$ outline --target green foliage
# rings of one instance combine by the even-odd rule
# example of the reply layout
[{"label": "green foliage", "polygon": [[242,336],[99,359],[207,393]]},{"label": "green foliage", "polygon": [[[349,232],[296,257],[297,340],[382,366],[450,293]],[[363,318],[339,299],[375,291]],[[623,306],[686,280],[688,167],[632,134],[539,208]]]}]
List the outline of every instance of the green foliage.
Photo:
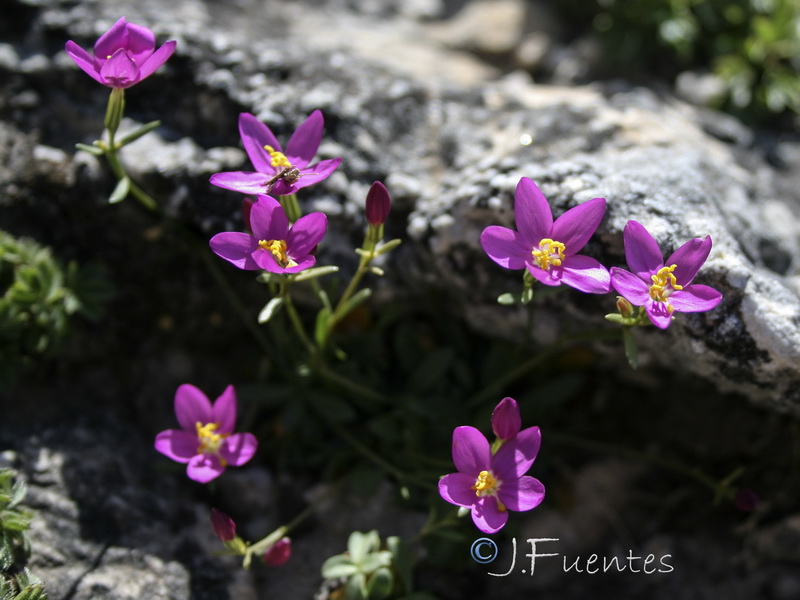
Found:
[{"label": "green foliage", "polygon": [[726,88],[720,106],[750,121],[761,120],[789,111],[800,114],[800,5],[794,0],[639,0],[632,2],[625,0],[595,0],[591,2],[572,0],[562,5],[580,22],[590,22],[604,45],[606,64],[617,70],[624,69],[673,76],[682,69],[707,67],[717,75]]},{"label": "green foliage", "polygon": [[17,239],[6,232],[0,230],[0,388],[10,385],[20,373],[40,359],[55,356],[67,334],[70,317],[78,312],[90,318],[96,318],[100,315],[102,303],[110,296],[110,288],[97,271],[81,269],[72,261],[65,269],[54,259],[50,250],[29,239]]},{"label": "green foliage", "polygon": [[15,472],[9,469],[0,469],[0,600],[46,600],[47,595],[40,580],[21,567],[30,555],[30,546],[24,532],[29,528],[31,514],[18,508],[26,493],[25,483],[20,480],[15,481]]},{"label": "green foliage", "polygon": [[392,536],[386,539],[385,550],[382,546],[378,532],[374,530],[367,533],[353,532],[348,539],[347,552],[333,556],[326,560],[322,567],[322,577],[331,580],[346,580],[341,584],[346,600],[408,600],[414,598],[436,600],[426,594],[412,593],[411,563],[405,545],[400,538]]}]

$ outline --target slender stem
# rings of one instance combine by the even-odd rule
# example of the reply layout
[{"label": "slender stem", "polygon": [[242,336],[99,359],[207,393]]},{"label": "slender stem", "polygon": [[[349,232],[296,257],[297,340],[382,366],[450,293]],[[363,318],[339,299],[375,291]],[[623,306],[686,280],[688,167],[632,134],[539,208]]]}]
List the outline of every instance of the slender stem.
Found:
[{"label": "slender stem", "polygon": [[[161,214],[160,209],[156,201],[143,190],[135,183],[131,180],[130,187],[130,192],[145,208],[154,213]],[[120,180],[125,177],[128,177],[116,151],[113,146],[113,140],[110,139],[109,147],[105,152],[106,158],[115,176]],[[114,137],[110,133],[110,138]]]},{"label": "slender stem", "polygon": [[369,264],[375,255],[373,250],[373,252],[363,254],[360,259],[358,268],[338,302],[328,323],[328,331],[330,332],[340,317],[344,306],[356,290],[361,280],[368,269]]},{"label": "slender stem", "polygon": [[367,399],[382,403],[388,403],[392,400],[385,395],[335,372],[324,365],[317,365],[314,370],[320,377],[331,383],[333,383],[357,395]]},{"label": "slender stem", "polygon": [[317,349],[305,331],[298,313],[295,308],[286,282],[281,283],[281,295],[284,299],[284,303],[291,322],[298,336],[306,347],[311,357],[316,356]]}]

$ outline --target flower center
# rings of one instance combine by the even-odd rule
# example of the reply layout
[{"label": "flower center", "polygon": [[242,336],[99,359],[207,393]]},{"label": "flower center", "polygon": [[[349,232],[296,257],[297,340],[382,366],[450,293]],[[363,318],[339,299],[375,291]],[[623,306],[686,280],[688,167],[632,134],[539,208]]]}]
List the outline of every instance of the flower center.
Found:
[{"label": "flower center", "polygon": [[489,495],[494,495],[499,487],[501,482],[494,478],[493,474],[489,471],[484,470],[480,472],[476,481],[471,489],[476,490],[476,496],[481,497]]},{"label": "flower center", "polygon": [[673,272],[678,265],[674,265],[662,267],[657,273],[651,275],[652,284],[649,290],[650,297],[655,301],[667,303],[667,307],[670,313],[674,310],[668,301],[669,296],[675,291],[682,290],[683,286],[677,284],[676,278]]},{"label": "flower center", "polygon": [[219,423],[208,423],[204,425],[198,421],[196,427],[197,436],[200,443],[197,450],[198,454],[216,454],[221,446],[224,440],[230,434],[220,434],[216,433]]},{"label": "flower center", "polygon": [[271,158],[271,166],[276,167],[292,167],[293,165],[283,153],[274,149],[271,145],[265,145],[264,148],[269,154]]},{"label": "flower center", "polygon": [[551,266],[560,267],[564,259],[565,244],[548,238],[544,238],[539,243],[538,247],[532,250],[532,255],[534,260],[541,270],[548,270]]},{"label": "flower center", "polygon": [[284,268],[298,265],[297,263],[287,256],[287,243],[283,240],[260,240],[258,244],[260,248],[271,253],[280,266]]}]

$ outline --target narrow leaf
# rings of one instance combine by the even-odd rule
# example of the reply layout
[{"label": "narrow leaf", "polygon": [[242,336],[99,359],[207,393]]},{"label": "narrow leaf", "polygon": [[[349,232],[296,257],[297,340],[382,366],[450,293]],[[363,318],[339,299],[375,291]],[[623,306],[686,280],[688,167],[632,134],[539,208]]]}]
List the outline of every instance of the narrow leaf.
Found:
[{"label": "narrow leaf", "polygon": [[75,144],[76,149],[84,151],[91,154],[95,156],[102,156],[104,153],[103,149],[97,146],[80,143]]},{"label": "narrow leaf", "polygon": [[365,288],[360,290],[350,297],[342,308],[340,319],[349,313],[365,301],[371,296],[372,292],[371,288]]},{"label": "narrow leaf", "polygon": [[121,138],[116,144],[117,150],[136,140],[160,126],[161,122],[159,120],[155,120],[144,125]]},{"label": "narrow leaf", "polygon": [[293,278],[296,282],[307,280],[334,273],[338,271],[340,267],[334,266],[322,266],[318,267],[312,267],[302,271]]},{"label": "narrow leaf", "polygon": [[280,309],[284,303],[284,298],[279,296],[271,299],[264,307],[259,314],[258,318],[258,322],[262,324],[268,322]]},{"label": "narrow leaf", "polygon": [[116,203],[121,201],[125,199],[130,191],[131,180],[126,176],[120,179],[110,197],[109,198],[109,203]]}]

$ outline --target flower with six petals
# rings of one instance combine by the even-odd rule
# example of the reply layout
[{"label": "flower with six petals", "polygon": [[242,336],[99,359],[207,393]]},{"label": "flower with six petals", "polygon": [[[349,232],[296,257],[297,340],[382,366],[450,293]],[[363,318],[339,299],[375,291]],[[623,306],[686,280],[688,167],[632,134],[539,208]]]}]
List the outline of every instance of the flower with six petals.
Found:
[{"label": "flower with six petals", "polygon": [[187,477],[201,483],[205,483],[219,476],[227,466],[241,466],[251,459],[257,448],[257,439],[251,433],[233,433],[237,413],[236,398],[233,386],[228,386],[216,401],[212,404],[203,392],[191,384],[183,384],[176,391],[174,406],[176,415],[181,428],[162,431],[156,436],[155,449],[176,462],[187,464]]},{"label": "flower with six petals", "polygon": [[155,37],[152,31],[146,27],[129,23],[122,17],[110,29],[98,39],[94,46],[93,56],[71,40],[66,43],[65,50],[81,69],[101,84],[114,88],[128,88],[154,73],[174,52],[177,41],[168,41],[155,51]]},{"label": "flower with six petals", "polygon": [[611,282],[617,292],[635,306],[643,306],[651,322],[661,329],[666,329],[670,324],[673,312],[702,312],[715,308],[722,300],[721,293],[708,286],[691,283],[710,253],[712,242],[710,236],[690,240],[681,246],[665,262],[657,242],[643,226],[635,221],[628,221],[623,233],[626,260],[631,272],[614,266],[611,270]]},{"label": "flower with six petals", "polygon": [[316,260],[311,253],[324,236],[327,226],[327,217],[321,212],[311,213],[300,218],[290,227],[285,211],[278,201],[270,196],[260,195],[256,203],[251,207],[249,216],[252,233],[236,232],[225,232],[215,235],[210,241],[211,248],[219,256],[241,269],[250,270],[262,269],[273,273],[282,274],[296,273],[314,265]]},{"label": "flower with six petals", "polygon": [[486,227],[481,236],[481,244],[488,256],[502,267],[510,269],[527,269],[536,280],[548,286],[557,286],[563,283],[586,293],[607,293],[610,289],[609,272],[597,260],[577,253],[583,248],[597,228],[604,215],[606,204],[604,198],[594,198],[567,211],[554,221],[551,209],[545,197],[533,181],[522,177],[516,189],[514,205],[517,231],[499,226]]},{"label": "flower with six petals", "polygon": [[[495,533],[505,525],[508,519],[508,510],[519,511],[531,510],[540,504],[545,494],[544,486],[535,478],[525,475],[532,465],[540,447],[541,437],[539,427],[532,427],[520,431],[504,442],[494,454],[487,439],[475,427],[463,426],[455,429],[453,434],[452,457],[458,472],[444,476],[439,482],[439,492],[442,498],[452,504],[470,509],[474,524],[484,533]],[[510,430],[515,424],[509,420]],[[506,412],[502,408],[500,415]]]},{"label": "flower with six petals", "polygon": [[214,174],[209,181],[214,185],[231,190],[249,194],[272,194],[280,196],[294,194],[300,189],[314,184],[327,178],[340,164],[341,158],[329,159],[310,165],[320,145],[324,123],[322,113],[317,109],[298,127],[292,135],[284,151],[277,139],[268,127],[251,114],[241,113],[239,119],[239,130],[244,147],[256,172],[222,172]]}]

